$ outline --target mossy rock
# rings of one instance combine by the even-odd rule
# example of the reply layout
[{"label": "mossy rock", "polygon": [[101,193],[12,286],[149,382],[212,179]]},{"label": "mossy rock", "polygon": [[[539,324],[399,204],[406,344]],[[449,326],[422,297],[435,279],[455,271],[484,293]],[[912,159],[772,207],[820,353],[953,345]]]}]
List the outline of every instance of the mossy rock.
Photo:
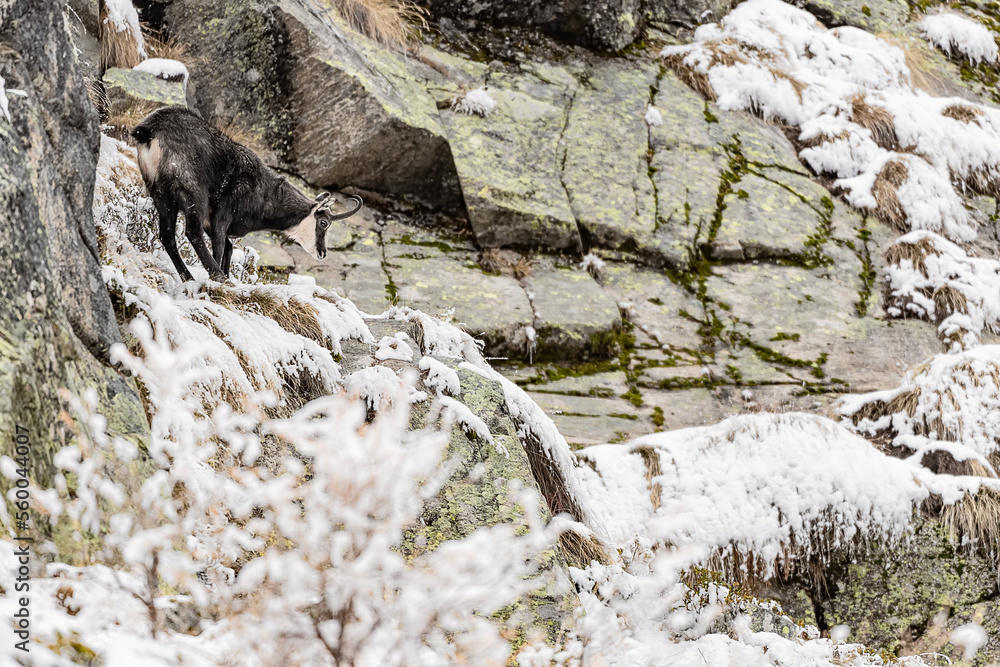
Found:
[{"label": "mossy rock", "polygon": [[577,81],[564,68],[538,65],[525,74],[494,73],[490,80],[489,91],[497,106],[487,117],[460,114],[449,109],[441,110],[461,184],[469,219],[478,244],[483,247],[514,247],[580,251],[582,244],[575,217],[562,182],[562,158],[563,134],[572,100],[578,86]]},{"label": "mossy rock", "polygon": [[180,81],[169,81],[146,72],[117,68],[110,68],[104,74],[103,81],[108,101],[108,112],[112,116],[126,112],[129,108],[137,106],[152,107],[168,106],[172,105],[187,106],[184,84]]},{"label": "mossy rock", "polygon": [[1000,661],[1000,609],[996,565],[987,557],[969,552],[959,546],[959,541],[935,520],[923,520],[918,523],[911,539],[888,552],[874,554],[827,573],[832,595],[820,603],[828,625],[847,624],[851,629],[850,640],[902,655],[941,653],[955,662],[961,662],[962,652],[950,643],[951,630],[970,621],[981,625],[990,639],[971,663],[978,667]]}]

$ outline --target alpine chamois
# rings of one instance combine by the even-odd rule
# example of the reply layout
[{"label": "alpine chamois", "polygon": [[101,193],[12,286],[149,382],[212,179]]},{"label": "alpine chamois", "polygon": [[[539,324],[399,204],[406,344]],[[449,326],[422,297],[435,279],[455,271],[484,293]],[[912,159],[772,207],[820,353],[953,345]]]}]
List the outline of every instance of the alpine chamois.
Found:
[{"label": "alpine chamois", "polygon": [[[277,231],[300,244],[310,255],[322,260],[326,253],[325,238],[330,222],[350,217],[362,208],[361,198],[352,196],[356,206],[348,212],[334,215],[328,209],[334,201],[329,192],[321,192],[313,201],[270,169],[249,149],[237,143],[185,107],[163,107],[148,115],[130,134],[137,144],[138,162],[142,176],[159,216],[159,237],[182,280],[193,280],[179,253],[176,242],[176,222],[179,211],[184,213],[186,235],[211,279],[222,282],[229,273],[232,245],[230,239],[261,230]],[[213,246],[211,254],[203,238],[207,232]]]}]

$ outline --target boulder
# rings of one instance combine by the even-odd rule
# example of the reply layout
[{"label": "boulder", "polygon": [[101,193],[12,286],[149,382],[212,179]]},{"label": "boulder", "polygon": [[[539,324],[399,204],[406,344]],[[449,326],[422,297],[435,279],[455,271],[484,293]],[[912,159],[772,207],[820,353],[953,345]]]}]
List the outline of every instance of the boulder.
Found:
[{"label": "boulder", "polygon": [[186,93],[182,81],[169,81],[148,73],[129,69],[109,68],[102,78],[108,102],[108,114],[112,116],[122,113],[130,108],[138,106],[149,107],[157,107],[174,105],[187,106]]},{"label": "boulder", "polygon": [[[443,460],[455,463],[450,476],[436,496],[428,499],[422,510],[420,523],[404,532],[402,550],[408,558],[444,545],[449,541],[467,537],[480,528],[506,523],[526,528],[525,513],[515,494],[520,488],[538,488],[532,464],[507,405],[504,390],[500,383],[463,367],[461,358],[433,357],[457,374],[462,391],[453,398],[465,406],[488,428],[492,442],[477,435],[471,435],[459,423],[453,426]],[[567,573],[565,559],[554,543],[537,557],[539,580],[548,582],[544,587],[519,599],[517,603],[494,614],[493,619],[520,641],[535,631],[541,631],[549,641],[555,641],[566,628],[578,600]],[[397,320],[370,320],[369,325],[376,339],[406,332],[408,344],[415,353],[412,361],[386,361],[397,373],[409,370],[427,377],[418,367],[422,352],[411,323]],[[434,401],[435,391],[421,382],[416,386],[431,398],[411,406],[411,428],[440,427],[441,413]],[[352,368],[363,368],[375,363],[372,346],[350,342],[344,349],[345,362]],[[538,492],[536,510],[546,522],[551,515],[544,497]]]},{"label": "boulder", "polygon": [[442,18],[484,22],[506,27],[534,27],[571,43],[586,45],[605,51],[618,51],[632,42],[640,33],[642,26],[641,0],[558,0],[551,2],[544,0],[499,0],[495,2],[464,2],[460,0],[421,0],[434,18]]},{"label": "boulder", "polygon": [[473,114],[465,115],[447,108],[440,112],[450,140],[470,222],[478,244],[483,247],[521,247],[578,252],[583,248],[580,234],[562,179],[562,154],[568,115],[579,82],[563,67],[525,63],[522,73],[512,74],[498,72],[491,75],[488,92],[496,101],[496,108],[485,117]]},{"label": "boulder", "polygon": [[[936,519],[924,518],[917,521],[911,538],[893,549],[837,564],[827,569],[825,595],[819,596],[811,591],[806,594],[794,585],[781,585],[774,591],[788,612],[811,623],[815,622],[815,610],[820,610],[828,627],[844,624],[850,627],[849,641],[879,647],[893,654],[904,655],[939,654],[946,657],[950,663],[979,667],[996,663],[1000,656],[1000,609],[997,604],[998,590],[995,562],[987,555],[963,545],[958,537]],[[950,642],[952,630],[969,622],[981,625],[988,640],[970,662],[963,661],[963,650]]]},{"label": "boulder", "polygon": [[[46,4],[23,0],[7,4],[6,15],[0,25],[0,40],[9,47],[0,55],[8,89],[22,89],[28,97],[10,99],[11,123],[1,117],[7,147],[13,142],[19,147],[9,158],[29,165],[27,183],[16,180],[5,183],[11,192],[28,187],[38,212],[6,210],[8,229],[31,226],[36,217],[44,227],[44,235],[34,245],[9,242],[22,262],[45,262],[52,276],[37,284],[51,282],[56,295],[51,305],[60,309],[72,332],[97,357],[104,358],[111,344],[121,341],[111,304],[102,281],[92,211],[92,205],[99,140],[97,114],[89,100],[85,83],[74,56],[73,46],[61,9],[48,8]],[[4,276],[14,280],[19,271]]]},{"label": "boulder", "polygon": [[735,3],[731,0],[646,0],[644,7],[644,15],[649,24],[656,27],[665,29],[672,34],[679,29],[691,30],[700,25],[719,21],[726,15]]},{"label": "boulder", "polygon": [[585,360],[589,357],[605,357],[617,353],[619,345],[617,335],[622,326],[621,315],[615,298],[603,289],[585,270],[542,267],[523,280],[534,314],[534,327],[537,333],[538,357],[554,359],[568,359]]},{"label": "boulder", "polygon": [[213,66],[196,69],[199,111],[218,124],[243,126],[259,140],[261,153],[270,164],[291,169],[313,184],[332,188],[355,187],[411,199],[445,209],[460,209],[461,195],[452,156],[432,98],[407,69],[403,57],[350,30],[334,12],[321,12],[310,4],[284,0],[265,2],[209,0],[178,0],[167,7],[164,21],[171,34],[181,35],[190,43],[193,56]]},{"label": "boulder", "polygon": [[892,0],[808,0],[803,7],[813,14],[827,27],[834,27],[846,25],[860,28],[873,33],[890,32],[898,31],[906,22],[910,12],[909,4]]},{"label": "boulder", "polygon": [[[0,335],[0,439],[13,444],[15,433],[29,435],[31,480],[44,487],[52,485],[54,454],[78,437],[79,424],[67,417],[64,391],[80,396],[88,389],[96,390],[97,409],[108,418],[107,433],[140,441],[148,437],[148,424],[134,383],[104,364],[110,345],[121,341],[112,305],[102,280],[91,208],[99,138],[96,114],[89,102],[60,6],[23,0],[0,9],[0,39],[9,47],[0,52],[0,63],[8,89],[23,89],[28,97],[10,99],[11,122],[0,114],[0,223],[6,231],[0,240]],[[55,539],[58,549],[75,550],[68,540]],[[0,479],[0,492],[6,492],[10,480]],[[47,522],[36,527],[47,534],[51,530]]]},{"label": "boulder", "polygon": [[650,178],[648,128],[644,117],[659,70],[658,65],[651,64],[637,67],[621,61],[613,61],[588,70],[586,86],[581,86],[574,96],[563,135],[565,154],[562,164],[562,177],[572,210],[580,228],[590,245],[608,248],[635,247],[639,238],[649,239],[657,227],[656,208],[656,193]]}]

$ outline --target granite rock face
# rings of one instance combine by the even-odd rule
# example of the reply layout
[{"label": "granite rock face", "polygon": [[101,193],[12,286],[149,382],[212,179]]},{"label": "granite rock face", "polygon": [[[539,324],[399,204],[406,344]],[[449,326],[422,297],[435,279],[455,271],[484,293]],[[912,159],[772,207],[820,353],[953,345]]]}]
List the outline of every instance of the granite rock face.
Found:
[{"label": "granite rock face", "polygon": [[27,95],[10,100],[11,122],[0,115],[0,223],[6,231],[0,243],[0,348],[0,435],[5,443],[13,443],[15,433],[27,433],[32,443],[32,476],[40,484],[52,481],[54,453],[75,438],[73,419],[63,420],[65,391],[80,395],[90,387],[96,391],[99,411],[108,416],[108,434],[140,441],[148,436],[148,424],[134,383],[106,365],[109,346],[121,341],[112,305],[102,280],[91,208],[99,137],[96,114],[87,97],[82,76],[76,66],[70,39],[59,6],[28,1],[8,3],[0,11],[0,39],[10,47],[0,54],[0,69],[4,74],[7,90],[20,89]]},{"label": "granite rock face", "polygon": [[7,89],[22,89],[28,97],[11,100],[13,122],[5,126],[6,141],[18,141],[16,155],[34,168],[29,171],[27,186],[36,200],[38,218],[45,227],[47,253],[41,251],[28,261],[37,261],[46,253],[60,293],[57,299],[76,337],[92,352],[101,357],[120,338],[108,298],[101,281],[91,206],[99,141],[97,116],[87,94],[61,10],[26,1],[5,4],[6,12],[0,16],[0,37],[10,48],[1,56]]},{"label": "granite rock face", "polygon": [[164,28],[189,40],[194,57],[213,66],[196,69],[198,85],[197,108],[215,124],[236,126],[253,137],[268,163],[291,170],[323,188],[351,186],[406,198],[451,210],[461,206],[461,195],[450,149],[432,97],[407,70],[403,56],[350,31],[335,14],[322,12],[314,5],[293,0],[260,3],[248,1],[184,0],[169,4],[164,15]]}]

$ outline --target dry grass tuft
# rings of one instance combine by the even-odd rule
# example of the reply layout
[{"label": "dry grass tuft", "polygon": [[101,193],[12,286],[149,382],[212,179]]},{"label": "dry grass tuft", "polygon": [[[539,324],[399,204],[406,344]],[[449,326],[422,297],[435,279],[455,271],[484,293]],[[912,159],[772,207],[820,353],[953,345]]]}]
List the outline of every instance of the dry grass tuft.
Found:
[{"label": "dry grass tuft", "polygon": [[502,272],[507,263],[504,259],[499,248],[488,248],[483,250],[478,261],[480,268],[487,273],[498,274]]},{"label": "dry grass tuft", "polygon": [[521,256],[516,259],[510,267],[511,275],[516,279],[520,280],[530,276],[533,268],[533,262],[526,257]]},{"label": "dry grass tuft", "polygon": [[954,104],[945,108],[942,112],[943,116],[966,123],[971,123],[984,114],[980,109],[971,106],[960,104]]},{"label": "dry grass tuft", "polygon": [[665,57],[665,65],[672,70],[683,83],[710,101],[717,101],[717,96],[708,79],[708,75],[687,66],[683,62],[684,54],[676,54]]},{"label": "dry grass tuft", "polygon": [[552,514],[568,513],[577,521],[581,520],[583,513],[569,492],[561,472],[552,461],[547,454],[539,439],[529,431],[522,439],[533,475],[546,502]]},{"label": "dry grass tuft", "polygon": [[268,151],[268,147],[259,133],[255,132],[238,118],[234,118],[225,124],[216,120],[216,128],[236,143],[251,149],[255,153],[260,154]]},{"label": "dry grass tuft", "polygon": [[99,0],[99,13],[98,36],[101,48],[101,72],[114,67],[130,69],[139,64],[142,60],[139,49],[139,44],[134,34],[129,30],[119,32],[114,24],[108,21],[108,10],[104,0]]},{"label": "dry grass tuft", "polygon": [[940,77],[933,73],[934,67],[931,60],[931,52],[918,42],[914,41],[914,48],[910,48],[910,42],[902,40],[891,34],[883,32],[876,35],[880,40],[898,48],[903,52],[906,65],[911,75],[910,79],[913,86],[932,95],[940,95],[945,92],[946,86]]},{"label": "dry grass tuft", "polygon": [[876,400],[866,404],[859,410],[849,416],[855,426],[863,420],[877,421],[883,417],[905,411],[911,417],[916,413],[921,392],[918,387],[910,390],[902,392],[889,401]]},{"label": "dry grass tuft", "polygon": [[497,275],[509,275],[519,280],[530,276],[533,268],[533,262],[528,258],[513,251],[496,248],[488,248],[481,252],[478,264],[484,272]]},{"label": "dry grass tuft", "polygon": [[995,169],[983,167],[979,167],[969,171],[962,177],[953,174],[954,180],[960,180],[964,182],[966,186],[973,190],[974,192],[988,196],[996,197],[1000,196],[1000,174]]},{"label": "dry grass tuft", "polygon": [[594,560],[603,565],[609,565],[612,561],[610,554],[602,543],[594,536],[584,536],[572,530],[561,533],[559,537],[559,545],[569,566],[581,568],[587,568]]},{"label": "dry grass tuft", "polygon": [[426,9],[410,0],[321,0],[321,4],[336,10],[353,29],[384,45],[404,47],[413,36],[417,27],[426,28]]},{"label": "dry grass tuft", "polygon": [[98,79],[85,75],[84,80],[88,97],[94,107],[102,118],[107,114],[109,104],[106,92],[103,83]]},{"label": "dry grass tuft", "polygon": [[805,84],[783,71],[777,70],[770,71],[776,80],[784,80],[790,83],[800,102],[802,101],[802,94],[807,86]]},{"label": "dry grass tuft", "polygon": [[210,286],[203,290],[215,303],[229,309],[256,313],[272,319],[285,330],[302,336],[328,347],[329,342],[319,323],[318,314],[313,306],[292,297],[286,302],[269,294],[262,290],[254,289],[244,293],[221,286]]},{"label": "dry grass tuft", "polygon": [[180,41],[175,37],[164,38],[161,32],[147,31],[143,33],[147,51],[150,57],[173,60],[180,62],[190,69],[193,65],[197,64],[197,59],[191,55],[188,44]]},{"label": "dry grass tuft", "polygon": [[907,216],[897,196],[897,190],[906,181],[908,174],[908,168],[904,163],[898,160],[890,160],[883,167],[876,178],[872,191],[877,203],[875,214],[885,223],[901,232],[909,231],[907,224]]},{"label": "dry grass tuft", "polygon": [[[704,42],[700,46],[708,50],[711,54],[707,70],[717,66],[731,67],[737,64],[747,64],[754,60],[761,63],[767,63],[773,60],[772,55],[752,45],[743,43],[732,37]],[[715,101],[717,96],[709,81],[707,74],[686,65],[684,61],[687,54],[675,54],[664,57],[664,62],[684,83],[710,101]],[[772,68],[771,73],[775,80],[784,79],[790,83],[800,100],[806,85],[785,72]],[[754,109],[755,113],[761,115],[758,110]]]},{"label": "dry grass tuft", "polygon": [[661,487],[659,483],[654,482],[654,479],[662,474],[659,452],[655,449],[648,447],[642,447],[635,450],[643,459],[646,469],[646,473],[645,478],[647,482],[652,506],[656,511],[661,505]]},{"label": "dry grass tuft", "polygon": [[885,149],[891,151],[897,149],[898,141],[894,125],[894,118],[890,112],[883,107],[871,105],[867,103],[864,95],[858,94],[850,99],[851,107],[851,120],[870,131],[876,144]]},{"label": "dry grass tuft", "polygon": [[800,149],[816,147],[826,143],[830,143],[836,141],[850,139],[851,133],[846,130],[844,130],[836,135],[831,135],[823,133],[809,139],[802,141],[798,141]]},{"label": "dry grass tuft", "polygon": [[971,546],[985,549],[991,556],[996,557],[1000,538],[1000,491],[990,486],[982,486],[976,494],[967,493],[963,499],[957,503],[944,506],[940,513],[940,521],[962,540],[971,540]]},{"label": "dry grass tuft", "polygon": [[128,135],[135,127],[153,111],[160,107],[156,102],[141,101],[134,103],[125,109],[116,111],[110,114],[102,124],[108,134],[123,141],[128,141]]},{"label": "dry grass tuft", "polygon": [[885,252],[885,259],[887,264],[900,265],[904,260],[908,260],[916,270],[919,270],[924,277],[929,277],[925,261],[929,255],[940,255],[940,253],[929,238],[922,238],[916,243],[896,243]]},{"label": "dry grass tuft", "polygon": [[978,460],[972,458],[961,461],[956,460],[949,451],[942,449],[937,449],[925,453],[921,458],[920,465],[930,470],[936,474],[942,474],[960,476],[974,476],[990,478],[996,477],[988,467]]},{"label": "dry grass tuft", "polygon": [[932,297],[935,307],[936,323],[939,324],[945,319],[956,312],[968,313],[968,303],[966,295],[964,293],[950,285],[943,285],[934,290]]}]

